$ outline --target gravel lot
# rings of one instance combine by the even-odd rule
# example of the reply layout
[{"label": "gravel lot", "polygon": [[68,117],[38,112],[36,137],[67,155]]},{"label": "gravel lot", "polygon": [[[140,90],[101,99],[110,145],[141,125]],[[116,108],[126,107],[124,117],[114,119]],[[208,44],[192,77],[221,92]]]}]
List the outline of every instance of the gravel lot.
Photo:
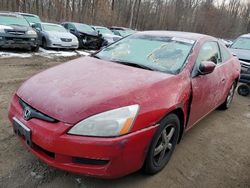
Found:
[{"label": "gravel lot", "polygon": [[76,58],[79,53],[69,57],[53,55],[44,57],[44,55],[35,54],[23,57],[8,56],[4,58],[0,51],[1,56],[0,59],[0,187],[8,188],[19,187],[105,187],[141,187],[145,188],[160,187],[237,187],[250,187],[250,97],[235,96],[231,109],[227,111],[215,111],[203,120],[186,134],[181,142],[178,146],[169,164],[163,171],[156,175],[152,176],[147,176],[138,172],[117,180],[103,180],[76,175],[51,168],[41,162],[24,148],[13,133],[7,118],[7,109],[12,95],[22,82],[32,75],[50,67],[64,62],[70,59]]}]

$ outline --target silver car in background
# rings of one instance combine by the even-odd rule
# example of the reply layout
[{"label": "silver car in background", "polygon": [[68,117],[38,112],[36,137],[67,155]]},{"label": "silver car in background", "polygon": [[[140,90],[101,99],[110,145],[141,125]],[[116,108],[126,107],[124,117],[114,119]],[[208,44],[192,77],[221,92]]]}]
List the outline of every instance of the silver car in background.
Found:
[{"label": "silver car in background", "polygon": [[77,37],[76,37],[65,29],[63,26],[57,24],[49,23],[37,23],[33,25],[33,28],[37,31],[39,43],[42,47],[46,49],[49,48],[56,48],[73,49],[77,49],[78,47],[79,46]]}]

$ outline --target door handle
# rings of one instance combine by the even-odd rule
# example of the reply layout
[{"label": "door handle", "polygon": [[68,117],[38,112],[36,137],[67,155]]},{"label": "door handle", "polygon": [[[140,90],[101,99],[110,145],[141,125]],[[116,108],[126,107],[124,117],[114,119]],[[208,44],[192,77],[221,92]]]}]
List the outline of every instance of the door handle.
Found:
[{"label": "door handle", "polygon": [[224,79],[223,77],[222,82],[225,82],[225,78]]}]

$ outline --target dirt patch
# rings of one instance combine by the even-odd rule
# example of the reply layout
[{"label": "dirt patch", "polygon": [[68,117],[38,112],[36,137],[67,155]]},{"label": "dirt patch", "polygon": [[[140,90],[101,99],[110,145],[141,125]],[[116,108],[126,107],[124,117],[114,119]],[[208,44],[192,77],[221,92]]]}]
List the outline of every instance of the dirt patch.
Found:
[{"label": "dirt patch", "polygon": [[49,167],[26,150],[13,133],[7,118],[7,108],[12,95],[22,82],[34,74],[52,66],[54,66],[72,58],[63,58],[61,57],[54,59],[35,56],[31,58],[16,58],[0,59],[0,162],[0,187],[10,188],[17,187],[103,187],[142,187],[146,188],[157,187],[250,187],[250,97],[243,97],[236,95],[232,107],[227,111],[215,111],[203,120],[186,134],[181,142],[178,146],[168,166],[161,172],[154,176],[146,176],[138,172],[117,180],[102,180],[81,176],[58,170]]}]

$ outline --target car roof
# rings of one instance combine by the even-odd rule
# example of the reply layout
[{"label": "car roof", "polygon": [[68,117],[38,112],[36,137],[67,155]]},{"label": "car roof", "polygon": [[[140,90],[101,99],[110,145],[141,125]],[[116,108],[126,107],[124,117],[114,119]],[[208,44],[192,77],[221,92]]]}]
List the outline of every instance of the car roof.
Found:
[{"label": "car roof", "polygon": [[112,26],[110,27],[109,28],[109,29],[113,29],[124,30],[132,30],[132,29],[124,27]]},{"label": "car roof", "polygon": [[174,37],[178,37],[192,40],[196,40],[194,41],[204,38],[211,38],[209,39],[217,40],[216,38],[208,35],[196,33],[189,32],[175,31],[140,31],[142,32],[137,32],[137,34],[146,34],[155,36],[159,36]]},{"label": "car roof", "polygon": [[22,15],[20,15],[14,12],[4,11],[0,11],[0,15],[7,15],[11,16],[22,17]]},{"label": "car roof", "polygon": [[[79,24],[88,25],[88,24],[76,22],[64,22],[60,24]],[[89,26],[91,27],[90,24]]]},{"label": "car roof", "polygon": [[64,27],[59,24],[52,23],[46,22],[42,22],[41,24],[54,25]]},{"label": "car roof", "polygon": [[102,28],[109,29],[107,27],[103,26],[92,26],[95,28]]},{"label": "car roof", "polygon": [[17,12],[17,14],[19,14],[23,16],[27,16],[38,17],[39,19],[39,16],[34,14],[26,13],[21,12]]},{"label": "car roof", "polygon": [[239,37],[241,37],[250,38],[250,33],[246,34],[244,34]]}]

